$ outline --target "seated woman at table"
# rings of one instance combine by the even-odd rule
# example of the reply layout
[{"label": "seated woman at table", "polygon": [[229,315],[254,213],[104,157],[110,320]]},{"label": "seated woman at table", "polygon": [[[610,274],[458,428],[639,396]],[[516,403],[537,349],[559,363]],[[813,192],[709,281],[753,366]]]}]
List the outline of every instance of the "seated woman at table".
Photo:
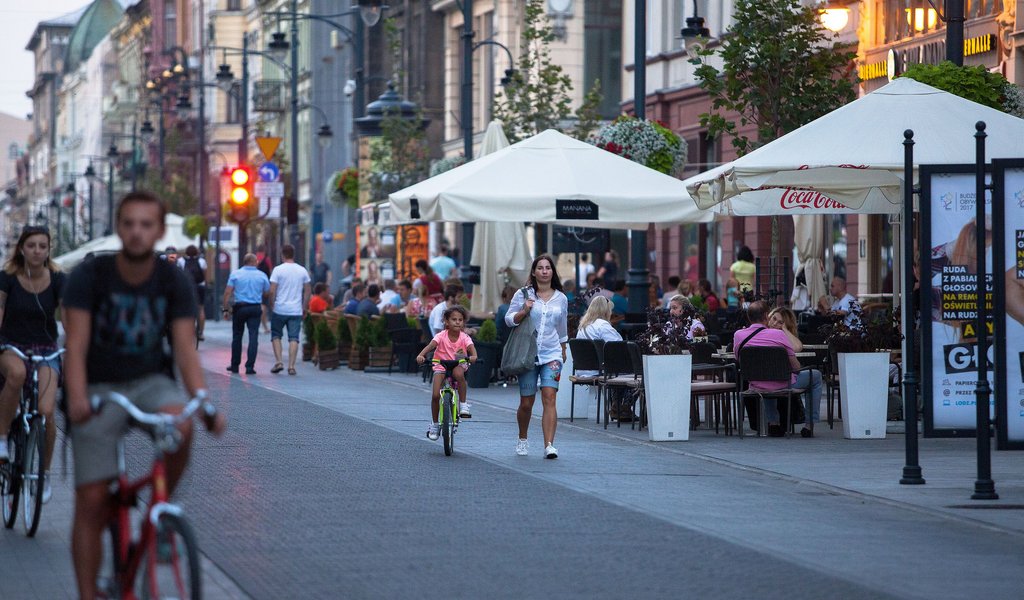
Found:
[{"label": "seated woman at table", "polygon": [[698,318],[696,310],[688,298],[682,295],[676,295],[670,300],[669,307],[669,325],[681,324],[685,315],[692,315],[686,336],[689,341],[696,337],[700,337],[706,335],[706,329],[702,321]]},{"label": "seated woman at table", "polygon": [[795,313],[788,308],[782,307],[776,307],[769,313],[768,326],[774,329],[779,329],[786,333],[795,353],[803,350],[803,344],[799,339],[797,333],[797,323]]},{"label": "seated woman at table", "polygon": [[[622,341],[622,335],[611,325],[612,303],[607,297],[595,295],[591,300],[587,310],[581,318],[578,326],[576,338],[581,339],[602,340],[606,342],[615,341]],[[619,406],[621,394],[617,387],[609,390],[609,413],[612,419],[621,417],[625,419],[628,412],[620,414]],[[579,370],[574,373],[578,377],[592,377],[598,375],[598,371]],[[589,386],[588,391],[592,400],[597,398],[597,387]]]}]

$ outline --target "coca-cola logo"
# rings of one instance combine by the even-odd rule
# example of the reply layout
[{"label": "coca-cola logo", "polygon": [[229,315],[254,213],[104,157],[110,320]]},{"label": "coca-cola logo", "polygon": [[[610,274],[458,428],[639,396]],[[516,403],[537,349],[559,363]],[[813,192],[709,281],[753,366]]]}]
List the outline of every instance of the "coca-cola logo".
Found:
[{"label": "coca-cola logo", "polygon": [[814,190],[802,190],[786,189],[780,197],[780,207],[785,210],[804,209],[848,209],[845,205]]}]

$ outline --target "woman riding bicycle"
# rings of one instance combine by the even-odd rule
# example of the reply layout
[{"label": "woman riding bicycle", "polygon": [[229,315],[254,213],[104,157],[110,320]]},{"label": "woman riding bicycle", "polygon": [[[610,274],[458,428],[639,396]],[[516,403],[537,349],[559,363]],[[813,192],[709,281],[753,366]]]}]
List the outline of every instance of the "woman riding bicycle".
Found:
[{"label": "woman riding bicycle", "polygon": [[[65,277],[50,259],[50,233],[45,227],[26,227],[19,238],[13,254],[0,274],[0,345],[13,345],[24,353],[31,351],[37,355],[50,354],[58,348],[58,335],[55,313],[60,304]],[[5,379],[0,398],[0,461],[8,460],[7,436],[28,372],[25,361],[10,351],[3,351],[0,355],[0,374]],[[44,486],[43,503],[47,502],[51,495],[49,471],[56,435],[54,409],[60,371],[60,359],[56,359],[39,364],[39,409],[46,419],[46,449],[44,459],[44,467],[47,473]]]}]

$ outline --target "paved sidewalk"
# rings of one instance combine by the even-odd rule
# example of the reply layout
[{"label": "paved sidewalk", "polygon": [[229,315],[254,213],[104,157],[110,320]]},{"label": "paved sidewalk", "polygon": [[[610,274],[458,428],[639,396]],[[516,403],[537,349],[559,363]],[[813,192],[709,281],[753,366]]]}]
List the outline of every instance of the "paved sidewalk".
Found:
[{"label": "paved sidewalk", "polygon": [[[515,389],[493,387],[469,392],[475,415],[457,437],[457,451],[690,528],[862,583],[867,573],[875,590],[898,590],[912,597],[967,597],[971,590],[984,590],[992,597],[1018,598],[1019,574],[1024,567],[1020,549],[1024,544],[1024,476],[1024,454],[1007,452],[993,453],[993,471],[1001,501],[975,504],[969,498],[973,486],[974,446],[973,440],[922,440],[921,459],[927,486],[899,486],[898,481],[903,464],[903,435],[890,435],[886,440],[842,440],[841,430],[819,425],[817,439],[730,438],[707,430],[693,431],[689,442],[650,443],[645,432],[630,431],[627,425],[605,429],[588,420],[560,421],[557,442],[562,457],[556,462],[540,460],[539,421],[532,422],[533,453],[527,459],[513,456]],[[308,363],[300,364],[298,377],[268,374],[273,361],[264,336],[256,375],[231,379],[284,393],[423,440],[429,390],[415,375],[354,372],[345,368],[323,373]],[[204,366],[217,374],[227,363],[228,330],[215,324],[208,332],[203,354]],[[767,519],[755,509],[770,500],[773,510]],[[905,591],[908,572],[914,585]],[[960,508],[977,505],[1004,509]]]}]

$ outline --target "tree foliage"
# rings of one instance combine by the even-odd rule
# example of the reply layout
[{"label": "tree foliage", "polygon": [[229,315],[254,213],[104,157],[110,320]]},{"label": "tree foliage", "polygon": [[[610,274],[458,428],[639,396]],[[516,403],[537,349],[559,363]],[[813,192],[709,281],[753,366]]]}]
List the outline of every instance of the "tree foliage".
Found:
[{"label": "tree foliage", "polygon": [[926,64],[913,64],[906,71],[903,76],[983,105],[1003,111],[1004,91],[1008,83],[1001,74],[989,72],[984,66],[958,66],[949,61],[944,61],[936,65]]},{"label": "tree foliage", "polygon": [[508,85],[496,95],[493,107],[494,118],[502,121],[505,133],[510,142],[514,143],[548,129],[555,129],[572,114],[571,105],[572,82],[569,76],[565,74],[561,66],[552,62],[549,45],[556,38],[545,11],[543,0],[528,0],[525,6],[524,28],[521,37],[521,50],[516,67]]},{"label": "tree foliage", "polygon": [[[424,120],[420,103],[413,119],[404,118],[400,112],[385,110],[381,124],[382,136],[371,143],[370,158],[373,166],[366,176],[373,199],[385,199],[389,193],[419,182],[426,177],[429,170],[429,153],[427,145]],[[404,80],[404,69],[400,33],[393,19],[386,19],[385,30],[395,70],[391,84],[401,94],[400,82]]]},{"label": "tree foliage", "polygon": [[[691,62],[697,66],[695,73],[702,88],[707,90],[712,100],[712,111],[701,115],[701,123],[712,137],[727,134],[733,136],[732,144],[741,155],[760,145],[771,141],[854,99],[853,52],[848,52],[835,43],[818,22],[816,9],[801,5],[800,0],[736,0],[733,22],[718,48],[702,48]],[[749,124],[757,126],[757,139],[751,140],[739,133],[739,129]],[[712,55],[720,55],[723,66],[721,71],[706,61]],[[739,114],[739,123],[727,119],[726,114],[733,111]]]}]

